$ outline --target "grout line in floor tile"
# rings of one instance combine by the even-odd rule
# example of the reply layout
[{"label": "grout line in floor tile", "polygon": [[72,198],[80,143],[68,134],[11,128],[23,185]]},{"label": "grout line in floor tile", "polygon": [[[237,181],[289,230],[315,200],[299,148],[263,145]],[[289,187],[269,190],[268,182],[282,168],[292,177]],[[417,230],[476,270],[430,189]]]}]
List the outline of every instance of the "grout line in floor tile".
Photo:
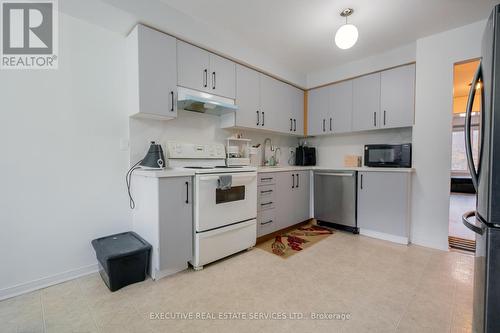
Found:
[{"label": "grout line in floor tile", "polygon": [[43,289],[39,292],[40,305],[42,314],[42,316],[43,332],[45,333],[46,331],[45,311],[42,297]]},{"label": "grout line in floor tile", "polygon": [[418,292],[418,289],[424,276],[425,271],[429,265],[431,261],[431,257],[429,254],[429,257],[426,262],[424,266],[424,268],[420,274],[420,276],[418,279],[418,281],[412,291],[412,295],[408,301],[405,307],[405,309],[399,319],[396,326],[396,332],[398,331],[401,321],[405,316],[408,313],[411,302],[415,300]]},{"label": "grout line in floor tile", "polygon": [[[458,281],[455,280],[454,283],[452,300],[451,307],[449,323],[449,332],[452,333],[453,325],[453,321],[455,309],[455,304],[457,299]],[[457,260],[455,260],[454,265],[454,269],[458,268],[457,267]]]},{"label": "grout line in floor tile", "polygon": [[100,327],[97,323],[97,321],[96,321],[87,298],[84,293],[81,284],[81,278],[78,278],[77,281],[78,288],[80,292],[82,298],[85,303],[85,305],[89,314],[91,317],[95,327],[97,330],[97,332],[102,332],[101,328]]}]

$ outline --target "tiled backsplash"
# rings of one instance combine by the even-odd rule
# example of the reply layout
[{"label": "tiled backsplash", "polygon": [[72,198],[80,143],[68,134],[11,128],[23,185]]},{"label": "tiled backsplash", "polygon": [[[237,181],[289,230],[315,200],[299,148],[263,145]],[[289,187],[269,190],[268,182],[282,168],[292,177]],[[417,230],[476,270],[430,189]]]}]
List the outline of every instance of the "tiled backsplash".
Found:
[{"label": "tiled backsplash", "polygon": [[143,157],[147,151],[150,141],[155,141],[164,144],[168,141],[175,141],[191,143],[225,143],[226,138],[237,133],[242,133],[244,137],[252,140],[252,146],[259,143],[262,145],[266,138],[271,138],[272,144],[281,148],[280,165],[287,165],[291,149],[295,149],[298,144],[297,138],[263,132],[244,130],[228,130],[220,128],[220,118],[217,116],[197,113],[186,111],[179,111],[177,120],[163,121],[150,119],[130,118],[129,126],[130,136],[130,163],[133,164]]}]

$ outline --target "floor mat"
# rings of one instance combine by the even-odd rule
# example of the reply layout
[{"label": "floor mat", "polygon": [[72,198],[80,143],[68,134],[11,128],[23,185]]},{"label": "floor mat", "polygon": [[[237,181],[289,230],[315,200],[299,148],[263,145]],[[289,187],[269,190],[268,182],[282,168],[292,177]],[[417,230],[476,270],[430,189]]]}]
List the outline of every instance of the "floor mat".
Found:
[{"label": "floor mat", "polygon": [[275,237],[256,246],[256,247],[279,256],[283,258],[287,258],[311,246],[334,233],[334,231],[323,227],[312,224],[308,224],[286,232]]}]

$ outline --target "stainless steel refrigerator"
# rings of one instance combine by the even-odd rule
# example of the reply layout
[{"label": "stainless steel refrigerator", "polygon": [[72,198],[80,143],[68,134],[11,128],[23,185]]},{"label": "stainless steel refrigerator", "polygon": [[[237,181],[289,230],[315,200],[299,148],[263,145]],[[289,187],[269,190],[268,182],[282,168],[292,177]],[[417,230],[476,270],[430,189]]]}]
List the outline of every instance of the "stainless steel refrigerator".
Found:
[{"label": "stainless steel refrigerator", "polygon": [[[470,229],[476,233],[476,251],[474,263],[473,332],[500,332],[500,5],[496,5],[489,18],[483,35],[481,60],[472,83],[468,101],[465,124],[466,149],[470,174],[477,193],[477,200],[476,211],[464,213],[463,223]],[[472,157],[471,130],[472,106],[475,98],[481,98],[480,144],[478,161],[476,166]],[[478,84],[483,88],[477,90]]]}]

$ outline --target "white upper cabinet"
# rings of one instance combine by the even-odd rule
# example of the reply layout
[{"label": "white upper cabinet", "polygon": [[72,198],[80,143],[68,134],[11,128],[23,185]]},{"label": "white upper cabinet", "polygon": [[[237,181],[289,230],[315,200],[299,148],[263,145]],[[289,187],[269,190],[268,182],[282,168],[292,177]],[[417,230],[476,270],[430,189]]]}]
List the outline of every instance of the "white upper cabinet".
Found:
[{"label": "white upper cabinet", "polygon": [[236,92],[236,76],[235,78],[236,64],[229,60],[214,54],[210,54],[210,81],[209,92],[213,93],[213,94],[230,98],[235,98]]},{"label": "white upper cabinet", "polygon": [[317,135],[343,133],[379,129],[405,127],[411,127],[414,123],[415,77],[415,65],[411,64],[341,82],[320,88],[309,90],[308,95],[308,135]]},{"label": "white upper cabinet", "polygon": [[178,85],[181,86],[229,98],[235,98],[236,81],[235,74],[236,68],[235,63],[229,60],[187,43],[181,41],[177,41],[178,69]]},{"label": "white upper cabinet", "polygon": [[336,83],[330,87],[330,101],[329,114],[327,118],[327,130],[331,133],[346,133],[352,131],[352,121],[353,99],[353,84],[352,80]]},{"label": "white upper cabinet", "polygon": [[171,119],[177,117],[177,74],[176,51],[176,39],[172,37],[142,25],[137,25],[127,38],[129,57],[130,62],[128,67],[129,73],[129,80],[130,114],[134,116],[139,116],[166,119]]},{"label": "white upper cabinet", "polygon": [[381,76],[380,72],[360,77],[353,80],[353,106],[352,127],[353,131],[360,131],[380,128],[380,122]]},{"label": "white upper cabinet", "polygon": [[210,66],[209,52],[187,43],[177,40],[177,51],[178,85],[184,87],[207,92],[209,91],[210,78],[209,75]]},{"label": "white upper cabinet", "polygon": [[297,88],[251,69],[241,65],[236,65],[236,103],[239,109],[233,114],[221,115],[221,127],[226,128],[237,127],[259,129],[301,136],[303,135],[303,102],[304,94],[303,90]]},{"label": "white upper cabinet", "polygon": [[386,128],[408,127],[413,126],[414,122],[415,85],[415,65],[404,66],[381,72],[381,127]]},{"label": "white upper cabinet", "polygon": [[260,102],[260,73],[249,68],[237,64],[236,69],[236,104],[238,105],[238,109],[235,113],[235,118],[234,125],[239,127],[254,128],[259,128],[260,124],[260,113],[261,109]]},{"label": "white upper cabinet", "polygon": [[283,119],[288,115],[285,109],[285,104],[284,90],[281,82],[261,73],[260,90],[261,101],[260,124],[261,128],[281,132],[286,131],[286,127],[283,123]]},{"label": "white upper cabinet", "polygon": [[330,103],[330,86],[313,89],[308,92],[308,135],[318,135],[327,134],[327,123],[326,119],[329,113]]},{"label": "white upper cabinet", "polygon": [[283,95],[283,104],[280,109],[284,114],[280,121],[283,127],[283,132],[286,133],[299,136],[302,136],[304,131],[303,130],[304,125],[303,122],[304,117],[303,116],[304,94],[303,90],[294,87],[288,84],[280,82]]}]

